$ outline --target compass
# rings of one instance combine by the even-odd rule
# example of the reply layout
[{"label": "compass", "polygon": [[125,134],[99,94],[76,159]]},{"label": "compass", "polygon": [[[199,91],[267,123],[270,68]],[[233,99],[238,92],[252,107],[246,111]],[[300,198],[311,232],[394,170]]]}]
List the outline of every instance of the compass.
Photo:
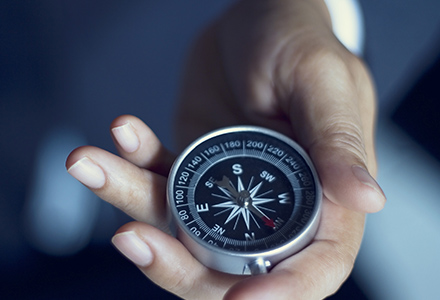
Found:
[{"label": "compass", "polygon": [[277,132],[264,128],[252,126],[236,126],[221,129],[207,134],[193,142],[176,160],[169,175],[167,191],[168,203],[177,237],[198,260],[206,266],[224,272],[234,274],[258,274],[268,272],[275,264],[301,250],[311,242],[318,228],[321,208],[321,189],[317,174],[309,157],[301,147],[289,138]]}]

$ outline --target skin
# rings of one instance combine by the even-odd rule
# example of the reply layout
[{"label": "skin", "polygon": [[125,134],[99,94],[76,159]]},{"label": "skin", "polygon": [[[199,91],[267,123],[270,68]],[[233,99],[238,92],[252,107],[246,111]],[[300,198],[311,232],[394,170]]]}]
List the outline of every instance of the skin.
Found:
[{"label": "skin", "polygon": [[148,278],[163,288],[185,299],[321,299],[336,292],[351,272],[360,246],[364,229],[365,214],[380,211],[385,203],[385,197],[373,179],[358,178],[352,166],[360,166],[374,177],[377,169],[374,147],[375,95],[372,81],[364,63],[344,48],[333,35],[329,15],[322,0],[257,1],[240,1],[203,32],[191,50],[183,77],[176,127],[176,140],[180,148],[209,130],[236,124],[253,124],[272,128],[292,137],[309,153],[317,169],[323,188],[322,218],[316,237],[308,247],[278,264],[267,275],[251,277],[224,274],[208,269],[195,260],[182,244],[169,234],[166,212],[166,177],[176,155],[163,147],[149,127],[136,117],[126,115],[116,118],[111,125],[112,129],[129,123],[139,143],[136,149],[127,149],[114,137],[120,157],[90,145],[73,150],[65,163],[68,170],[82,158],[87,157],[104,172],[105,180],[101,186],[90,189],[100,197],[119,208],[137,221],[124,225],[117,233],[134,231],[151,250],[151,261],[138,267]]}]

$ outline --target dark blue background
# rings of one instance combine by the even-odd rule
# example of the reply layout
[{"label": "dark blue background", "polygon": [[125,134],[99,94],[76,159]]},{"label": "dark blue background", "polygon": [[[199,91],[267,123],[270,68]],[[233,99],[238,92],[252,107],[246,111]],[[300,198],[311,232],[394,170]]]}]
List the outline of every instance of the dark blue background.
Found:
[{"label": "dark blue background", "polygon": [[[112,0],[82,1],[67,0],[63,1],[0,1],[0,153],[1,157],[0,216],[0,296],[9,299],[111,299],[140,297],[150,299],[162,298],[165,293],[147,281],[141,273],[114,250],[109,241],[112,233],[128,219],[118,216],[107,222],[105,213],[98,218],[97,227],[87,247],[73,255],[59,257],[42,253],[32,247],[26,234],[23,207],[32,192],[38,150],[44,138],[56,128],[67,128],[83,135],[87,143],[115,151],[107,128],[111,121],[120,114],[135,114],[149,124],[166,145],[172,149],[172,116],[179,83],[180,70],[190,43],[203,26],[224,10],[232,1],[197,1],[193,0],[137,1],[124,2]],[[436,0],[412,1],[408,0],[376,1],[362,0],[366,24],[366,57],[376,81],[383,118],[388,117],[415,81],[431,63],[437,54],[440,2]],[[339,295],[358,299],[350,281]]]}]

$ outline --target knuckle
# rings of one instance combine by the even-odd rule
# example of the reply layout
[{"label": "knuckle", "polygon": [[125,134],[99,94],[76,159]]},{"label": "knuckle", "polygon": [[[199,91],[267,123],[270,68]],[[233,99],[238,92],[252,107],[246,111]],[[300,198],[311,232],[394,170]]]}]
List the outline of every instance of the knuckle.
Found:
[{"label": "knuckle", "polygon": [[138,211],[142,208],[141,205],[142,202],[137,199],[147,199],[146,195],[144,191],[133,185],[129,185],[122,187],[117,191],[116,190],[117,195],[118,203],[115,204],[122,210],[130,214],[134,212]]},{"label": "knuckle", "polygon": [[348,74],[349,69],[346,61],[341,57],[340,53],[336,51],[331,50],[325,47],[315,47],[302,53],[301,59],[298,62],[298,75],[310,73],[316,75],[332,73],[344,74]]},{"label": "knuckle", "polygon": [[193,280],[191,275],[186,269],[177,267],[174,270],[167,279],[166,287],[165,288],[171,292],[175,294],[185,298],[185,295],[188,295],[193,289],[195,281]]},{"label": "knuckle", "polygon": [[321,47],[314,47],[302,52],[298,59],[298,62],[294,72],[294,82],[303,82],[307,83],[314,82],[318,84],[327,84],[331,85],[332,89],[339,89],[342,91],[353,91],[367,85],[367,86],[372,87],[371,77],[365,64],[360,58],[350,53],[338,51],[338,49],[323,46]]}]

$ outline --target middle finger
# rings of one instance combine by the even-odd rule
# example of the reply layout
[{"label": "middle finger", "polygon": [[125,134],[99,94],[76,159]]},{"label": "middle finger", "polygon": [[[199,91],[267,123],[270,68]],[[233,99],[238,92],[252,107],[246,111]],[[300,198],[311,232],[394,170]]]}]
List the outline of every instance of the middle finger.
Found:
[{"label": "middle finger", "polygon": [[[153,172],[140,168],[120,157],[98,148],[90,146],[85,146],[76,149],[68,156],[66,163],[66,167],[69,173],[85,185],[98,196],[121,210],[135,219],[165,230],[168,226],[166,218],[166,178]],[[97,182],[96,177],[100,176],[99,185],[89,183]]]}]

